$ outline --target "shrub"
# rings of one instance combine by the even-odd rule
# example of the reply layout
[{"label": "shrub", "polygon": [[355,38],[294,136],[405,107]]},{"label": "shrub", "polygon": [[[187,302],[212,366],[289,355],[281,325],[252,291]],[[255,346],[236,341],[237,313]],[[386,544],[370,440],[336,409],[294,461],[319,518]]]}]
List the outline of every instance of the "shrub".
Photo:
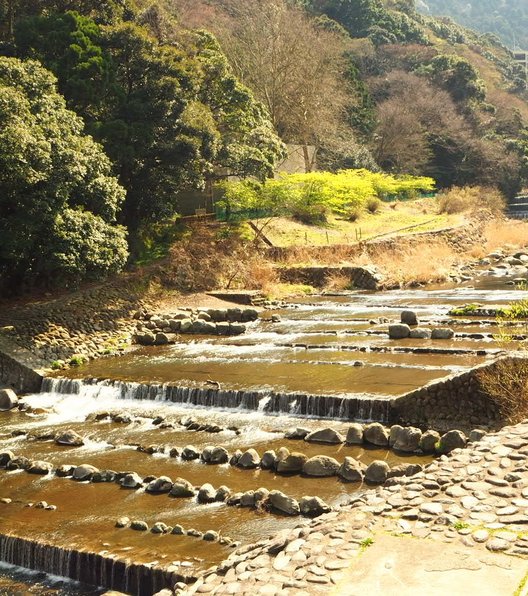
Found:
[{"label": "shrub", "polygon": [[368,212],[372,214],[374,214],[379,211],[379,210],[381,206],[381,202],[379,199],[372,197],[367,200],[365,206]]},{"label": "shrub", "polygon": [[467,186],[463,187],[454,187],[448,190],[439,193],[438,198],[439,203],[438,207],[440,213],[454,214],[468,211],[475,212],[485,210],[493,214],[498,214],[503,212],[505,208],[505,200],[502,194],[495,188],[476,186]]},{"label": "shrub", "polygon": [[361,215],[361,210],[358,208],[351,208],[347,213],[347,219],[352,222],[354,222],[360,219]]}]

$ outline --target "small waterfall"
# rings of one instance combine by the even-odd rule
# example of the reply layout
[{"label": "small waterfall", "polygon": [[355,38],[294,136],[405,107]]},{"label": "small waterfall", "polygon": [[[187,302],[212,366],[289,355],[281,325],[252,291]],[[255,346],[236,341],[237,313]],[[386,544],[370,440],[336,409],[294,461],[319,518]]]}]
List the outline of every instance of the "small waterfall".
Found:
[{"label": "small waterfall", "polygon": [[165,588],[170,588],[176,581],[187,581],[184,577],[176,573],[172,573],[161,568],[142,564],[135,564],[101,554],[56,546],[33,540],[0,534],[0,560],[5,563],[70,579],[86,584],[144,596],[148,596]]},{"label": "small waterfall", "polygon": [[391,398],[359,395],[347,396],[317,395],[218,389],[214,388],[184,387],[166,384],[144,384],[113,380],[99,380],[95,379],[75,380],[63,378],[45,378],[42,391],[47,393],[72,394],[93,398],[131,400],[163,401],[198,407],[247,410],[273,414],[286,414],[297,416],[351,420],[373,420],[381,422],[389,422],[391,414]]}]

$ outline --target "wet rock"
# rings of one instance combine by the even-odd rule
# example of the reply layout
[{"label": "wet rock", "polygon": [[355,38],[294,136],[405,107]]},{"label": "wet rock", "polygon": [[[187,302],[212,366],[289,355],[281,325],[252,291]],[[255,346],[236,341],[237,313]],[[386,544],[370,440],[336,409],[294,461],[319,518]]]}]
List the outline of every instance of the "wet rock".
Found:
[{"label": "wet rock", "polygon": [[217,335],[224,336],[228,336],[230,333],[230,324],[227,322],[220,322],[216,324],[216,331]]},{"label": "wet rock", "polygon": [[215,488],[209,483],[205,483],[205,484],[201,486],[198,492],[197,499],[199,503],[211,503],[215,501],[217,492]]},{"label": "wet rock", "polygon": [[400,320],[402,324],[409,326],[414,326],[418,325],[418,319],[417,314],[413,311],[409,310],[405,310],[401,312]]},{"label": "wet rock", "polygon": [[181,458],[188,461],[192,460],[197,459],[200,457],[200,451],[195,447],[191,445],[188,445],[182,449]]},{"label": "wet rock", "polygon": [[256,450],[251,448],[244,452],[240,457],[236,465],[239,467],[246,469],[253,469],[259,466],[260,462],[260,457]]},{"label": "wet rock", "polygon": [[386,481],[388,474],[390,470],[390,466],[384,461],[380,460],[375,460],[369,464],[365,472],[365,480],[371,483],[380,484]]},{"label": "wet rock", "polygon": [[288,474],[301,473],[306,462],[307,462],[308,458],[306,455],[298,452],[292,452],[283,460],[278,462],[276,469],[278,473],[284,474]]},{"label": "wet rock", "polygon": [[232,494],[227,498],[226,503],[229,506],[235,506],[240,504],[241,498],[243,494],[244,493],[238,492],[233,494]]},{"label": "wet rock", "polygon": [[188,333],[192,330],[193,323],[192,319],[189,318],[185,318],[180,320],[180,329],[181,333]]},{"label": "wet rock", "polygon": [[487,433],[487,431],[480,429],[473,429],[470,433],[468,439],[471,442],[477,442],[481,440]]},{"label": "wet rock", "polygon": [[460,448],[464,448],[467,443],[467,439],[465,435],[462,431],[458,430],[452,430],[442,435],[438,444],[437,445],[437,452],[445,454],[449,453],[455,449]]},{"label": "wet rock", "polygon": [[63,464],[57,468],[55,472],[56,476],[61,477],[67,477],[72,476],[74,471],[75,467],[74,465]]},{"label": "wet rock", "polygon": [[169,496],[177,498],[187,498],[195,496],[195,490],[193,485],[188,481],[182,478],[177,478],[173,484],[169,492]]},{"label": "wet rock", "polygon": [[26,471],[31,474],[41,475],[45,475],[50,474],[53,470],[53,466],[51,463],[39,460],[35,460],[37,461],[32,461]]},{"label": "wet rock", "polygon": [[178,535],[183,535],[185,534],[185,530],[184,529],[181,525],[178,524],[173,527],[171,534]]},{"label": "wet rock", "polygon": [[207,335],[216,335],[216,326],[214,323],[203,320],[198,319],[193,322],[191,329],[191,333]]},{"label": "wet rock", "polygon": [[18,398],[15,392],[10,388],[4,388],[0,390],[0,411],[6,411],[10,410],[14,408],[18,405]]},{"label": "wet rock", "polygon": [[134,335],[133,340],[134,342],[144,346],[150,346],[155,344],[156,338],[154,334],[149,332],[137,333],[139,334]]},{"label": "wet rock", "polygon": [[130,523],[130,518],[125,516],[118,518],[115,523],[115,527],[119,528],[123,528],[127,527]]},{"label": "wet rock", "polygon": [[416,328],[411,330],[409,338],[414,339],[430,339],[431,337],[431,330],[430,330],[426,328]]},{"label": "wet rock", "polygon": [[147,523],[143,521],[139,520],[135,520],[131,522],[130,527],[132,529],[138,531],[148,531],[149,527]]},{"label": "wet rock", "polygon": [[146,492],[156,494],[169,493],[172,488],[173,484],[172,480],[166,476],[162,476],[154,480],[149,483],[146,488]]},{"label": "wet rock", "polygon": [[240,335],[245,333],[246,331],[246,327],[244,324],[232,323],[231,322],[229,332],[230,330],[230,335]]},{"label": "wet rock", "polygon": [[84,445],[84,441],[83,437],[76,432],[70,429],[59,433],[55,436],[55,441],[58,445],[73,446],[80,446]]},{"label": "wet rock", "polygon": [[353,423],[348,428],[346,437],[345,442],[350,445],[358,445],[363,443],[363,426],[358,423]]},{"label": "wet rock", "polygon": [[214,464],[223,464],[228,462],[229,458],[229,453],[224,447],[218,446],[212,450],[210,458],[209,463]]},{"label": "wet rock", "polygon": [[240,507],[254,507],[255,505],[255,494],[253,490],[251,490],[242,494],[240,498]]},{"label": "wet rock", "polygon": [[117,472],[110,470],[104,470],[93,474],[92,478],[92,482],[97,483],[103,483],[114,482],[117,476]]},{"label": "wet rock", "polygon": [[453,338],[455,334],[453,330],[449,328],[434,328],[431,333],[431,339],[436,340],[448,340]]},{"label": "wet rock", "polygon": [[219,533],[215,531],[211,530],[207,530],[203,535],[202,539],[205,541],[218,541],[219,537]]},{"label": "wet rock", "polygon": [[174,458],[180,457],[181,454],[180,449],[176,447],[172,447],[169,451],[169,457]]},{"label": "wet rock", "polygon": [[186,534],[189,536],[200,538],[201,538],[203,534],[199,531],[193,528],[187,530]]},{"label": "wet rock", "polygon": [[261,469],[271,469],[275,468],[277,456],[274,450],[269,450],[264,452],[262,456],[261,463]]},{"label": "wet rock", "polygon": [[40,501],[36,503],[35,506],[36,509],[45,509],[48,507],[48,503],[45,501]]},{"label": "wet rock", "polygon": [[398,425],[395,425],[390,428],[389,444],[392,448],[398,451],[410,453],[417,451],[419,449],[422,433],[420,429],[412,427],[402,427]]},{"label": "wet rock", "polygon": [[436,449],[436,445],[440,440],[440,434],[436,431],[432,430],[428,430],[423,433],[420,439],[419,448],[425,453],[434,453]]},{"label": "wet rock", "polygon": [[292,516],[300,514],[300,510],[299,503],[294,499],[277,490],[272,490],[269,495],[268,500],[272,508],[286,515]]},{"label": "wet rock", "polygon": [[10,461],[11,460],[15,458],[15,456],[13,452],[8,450],[3,450],[5,451],[0,451],[0,468],[5,468]]},{"label": "wet rock", "polygon": [[136,473],[127,473],[120,481],[120,483],[123,488],[132,489],[137,489],[143,485],[143,479]]},{"label": "wet rock", "polygon": [[257,489],[254,493],[255,506],[257,506],[262,502],[266,500],[269,496],[269,490],[265,488],[261,487],[262,488]]},{"label": "wet rock", "polygon": [[165,523],[161,522],[155,522],[151,529],[151,533],[158,534],[167,534],[173,528],[169,528]]},{"label": "wet rock", "polygon": [[242,451],[239,449],[237,449],[233,454],[230,459],[229,461],[230,465],[235,466],[237,465],[239,460],[242,455]]},{"label": "wet rock", "polygon": [[419,464],[403,463],[398,465],[391,468],[388,474],[388,478],[408,476],[412,476],[422,471],[423,467]]},{"label": "wet rock", "polygon": [[316,477],[327,477],[336,475],[340,467],[340,465],[338,461],[331,457],[323,455],[319,455],[311,458],[306,461],[303,467],[302,471],[304,475]]},{"label": "wet rock", "polygon": [[358,461],[348,455],[344,460],[337,473],[339,477],[343,480],[347,482],[362,482],[364,477],[364,472],[365,466]]},{"label": "wet rock", "polygon": [[301,427],[289,428],[285,433],[285,438],[292,440],[303,440],[310,433],[309,429]]},{"label": "wet rock", "polygon": [[99,472],[99,469],[91,465],[87,464],[81,464],[75,468],[73,474],[73,479],[81,481],[91,480],[93,474]]},{"label": "wet rock", "polygon": [[383,447],[387,447],[389,444],[389,432],[384,426],[379,423],[372,423],[364,426],[364,438],[365,442],[378,446]]},{"label": "wet rock", "polygon": [[390,340],[391,339],[397,340],[407,338],[410,336],[411,330],[408,324],[390,324],[388,330]]},{"label": "wet rock", "polygon": [[322,443],[331,444],[340,444],[344,442],[345,438],[339,432],[332,428],[325,428],[314,431],[310,433],[305,437],[305,441],[310,442]]},{"label": "wet rock", "polygon": [[29,466],[31,462],[27,457],[23,456],[16,456],[7,463],[6,468],[9,470],[19,470],[21,469],[26,470]]},{"label": "wet rock", "polygon": [[231,491],[227,486],[223,485],[217,489],[215,497],[215,501],[219,502],[223,502],[227,500],[231,494]]},{"label": "wet rock", "polygon": [[316,496],[303,496],[299,502],[300,514],[310,517],[316,517],[331,511],[331,507],[320,498]]}]

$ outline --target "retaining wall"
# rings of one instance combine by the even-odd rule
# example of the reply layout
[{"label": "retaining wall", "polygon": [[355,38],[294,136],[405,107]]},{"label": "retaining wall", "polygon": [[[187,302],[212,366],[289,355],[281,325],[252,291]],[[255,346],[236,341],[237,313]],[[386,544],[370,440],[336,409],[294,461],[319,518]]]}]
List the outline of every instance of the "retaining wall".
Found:
[{"label": "retaining wall", "polygon": [[348,277],[353,286],[360,289],[377,290],[379,284],[382,280],[374,269],[367,267],[342,267],[308,266],[306,267],[278,267],[276,270],[280,277],[281,281],[289,283],[298,283],[310,285],[316,287],[320,287],[324,286],[329,277],[333,275],[340,275]]},{"label": "retaining wall", "polygon": [[0,385],[6,385],[13,388],[18,392],[27,393],[36,393],[40,391],[42,383],[43,377],[40,370],[42,363],[35,358],[30,352],[18,346],[8,338],[0,337]]}]

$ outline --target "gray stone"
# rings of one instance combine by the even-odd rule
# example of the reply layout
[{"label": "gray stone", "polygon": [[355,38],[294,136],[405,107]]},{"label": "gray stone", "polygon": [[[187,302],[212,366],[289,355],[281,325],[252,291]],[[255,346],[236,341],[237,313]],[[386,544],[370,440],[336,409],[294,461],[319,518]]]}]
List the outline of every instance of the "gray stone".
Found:
[{"label": "gray stone", "polygon": [[383,447],[387,447],[389,444],[389,432],[384,426],[377,422],[366,425],[364,428],[364,438],[365,442],[378,446]]},{"label": "gray stone", "polygon": [[251,448],[244,452],[240,457],[236,465],[239,467],[246,469],[253,469],[258,467],[260,463],[260,457],[256,450]]},{"label": "gray stone", "polygon": [[297,452],[291,452],[285,459],[278,462],[276,468],[277,472],[285,474],[292,473],[300,473],[303,471],[303,467],[309,458],[304,454]]},{"label": "gray stone", "polygon": [[358,445],[363,443],[363,426],[358,423],[353,423],[348,428],[346,437],[345,442],[350,445]]},{"label": "gray stone", "polygon": [[61,477],[68,477],[73,475],[73,470],[74,472],[75,466],[73,465],[63,464],[58,467],[55,472],[56,476]]},{"label": "gray stone", "polygon": [[440,440],[440,434],[436,431],[432,430],[428,430],[423,433],[420,439],[419,448],[425,453],[434,453],[436,449],[436,445]]},{"label": "gray stone", "polygon": [[389,445],[398,451],[411,453],[419,450],[422,433],[420,429],[412,427],[402,427],[399,425],[393,425],[390,430]]},{"label": "gray stone", "polygon": [[53,470],[53,466],[51,463],[39,460],[36,460],[31,462],[30,466],[27,468],[27,472],[31,474],[41,475],[45,475],[50,474]]},{"label": "gray stone", "polygon": [[296,427],[288,429],[285,433],[285,438],[292,440],[303,440],[310,433],[309,429],[301,427]]},{"label": "gray stone", "polygon": [[10,388],[4,388],[0,390],[0,411],[6,411],[10,410],[14,408],[18,405],[18,398],[15,392]]},{"label": "gray stone", "polygon": [[5,451],[0,451],[0,468],[5,468],[10,461],[15,458],[15,456],[13,452],[8,450],[3,450]]},{"label": "gray stone", "polygon": [[274,450],[269,450],[263,453],[260,465],[262,469],[271,469],[275,468],[277,456]]},{"label": "gray stone", "polygon": [[119,518],[118,518],[115,523],[115,527],[119,528],[123,528],[127,527],[130,523],[130,518],[124,516]]},{"label": "gray stone", "polygon": [[479,429],[475,429],[470,432],[468,439],[471,442],[477,442],[481,440],[487,433],[485,430]]},{"label": "gray stone", "polygon": [[188,445],[182,449],[181,458],[184,460],[191,460],[198,459],[200,456],[200,451],[195,447],[191,445]]},{"label": "gray stone", "polygon": [[223,485],[217,489],[215,497],[215,501],[219,502],[223,502],[227,500],[231,494],[231,491],[227,486]]},{"label": "gray stone", "polygon": [[409,338],[414,339],[430,339],[431,337],[431,330],[430,330],[426,328],[416,328],[411,330]]},{"label": "gray stone", "polygon": [[199,503],[210,503],[216,501],[216,491],[212,485],[208,483],[206,483],[200,487],[197,498]]},{"label": "gray stone", "polygon": [[401,314],[400,319],[401,323],[409,326],[414,326],[418,325],[418,319],[417,314],[413,311],[409,310],[405,310],[401,312]]},{"label": "gray stone", "polygon": [[311,517],[316,517],[323,514],[331,511],[331,507],[327,504],[320,498],[316,496],[303,496],[300,501],[299,504],[301,514]]},{"label": "gray stone", "polygon": [[437,449],[438,453],[449,453],[455,449],[460,448],[464,448],[467,443],[467,439],[465,435],[462,431],[458,430],[452,430],[442,435],[437,445]]},{"label": "gray stone", "polygon": [[171,534],[176,535],[184,535],[185,531],[183,527],[180,525],[178,524],[174,526],[171,532]]},{"label": "gray stone", "polygon": [[193,485],[188,481],[182,478],[177,478],[173,484],[169,492],[169,496],[177,498],[187,498],[195,496],[195,490]]},{"label": "gray stone", "polygon": [[171,491],[173,484],[172,480],[166,476],[162,476],[152,481],[146,486],[146,492],[155,494],[168,493]]},{"label": "gray stone", "polygon": [[391,339],[397,340],[407,338],[410,336],[411,330],[409,325],[403,324],[390,324],[388,331],[390,340]]},{"label": "gray stone", "polygon": [[155,522],[151,529],[151,532],[155,534],[165,534],[169,533],[172,529],[164,523],[162,522]]},{"label": "gray stone", "polygon": [[436,340],[448,340],[453,338],[455,334],[453,330],[449,328],[437,328],[432,330],[431,335],[431,339]]},{"label": "gray stone", "polygon": [[375,460],[369,464],[365,472],[365,481],[373,483],[380,484],[386,481],[390,468],[390,467],[385,461],[381,460]]},{"label": "gray stone", "polygon": [[270,492],[268,499],[271,506],[273,508],[280,512],[290,516],[299,515],[300,511],[299,503],[294,499],[277,490],[274,490]]},{"label": "gray stone", "polygon": [[147,523],[143,521],[139,520],[133,520],[130,525],[131,529],[138,531],[147,531],[149,528]]},{"label": "gray stone", "polygon": [[73,474],[73,479],[81,481],[90,480],[95,472],[99,472],[99,469],[95,467],[88,464],[81,464],[74,469]]},{"label": "gray stone", "polygon": [[209,463],[214,464],[223,464],[228,462],[229,458],[229,453],[224,447],[218,446],[212,450],[210,458]]},{"label": "gray stone", "polygon": [[319,429],[310,433],[305,437],[305,441],[310,442],[322,443],[329,444],[340,444],[344,442],[345,438],[339,432],[332,428],[325,428],[323,429]]},{"label": "gray stone", "polygon": [[327,477],[336,475],[340,467],[340,465],[338,461],[331,457],[323,455],[319,455],[308,459],[304,464],[302,470],[304,475],[318,477]]},{"label": "gray stone", "polygon": [[60,445],[73,446],[80,446],[84,445],[84,441],[83,437],[76,432],[70,429],[59,433],[55,436],[55,442]]},{"label": "gray stone", "polygon": [[362,482],[364,477],[364,465],[358,461],[351,457],[347,456],[344,460],[338,471],[338,476],[343,480],[349,482]]},{"label": "gray stone", "polygon": [[214,541],[218,541],[219,537],[219,536],[218,532],[211,530],[207,530],[203,535],[203,540],[212,542]]},{"label": "gray stone", "polygon": [[121,487],[129,489],[136,489],[142,486],[143,482],[142,478],[138,474],[134,472],[135,473],[130,473],[125,475],[120,481]]}]

